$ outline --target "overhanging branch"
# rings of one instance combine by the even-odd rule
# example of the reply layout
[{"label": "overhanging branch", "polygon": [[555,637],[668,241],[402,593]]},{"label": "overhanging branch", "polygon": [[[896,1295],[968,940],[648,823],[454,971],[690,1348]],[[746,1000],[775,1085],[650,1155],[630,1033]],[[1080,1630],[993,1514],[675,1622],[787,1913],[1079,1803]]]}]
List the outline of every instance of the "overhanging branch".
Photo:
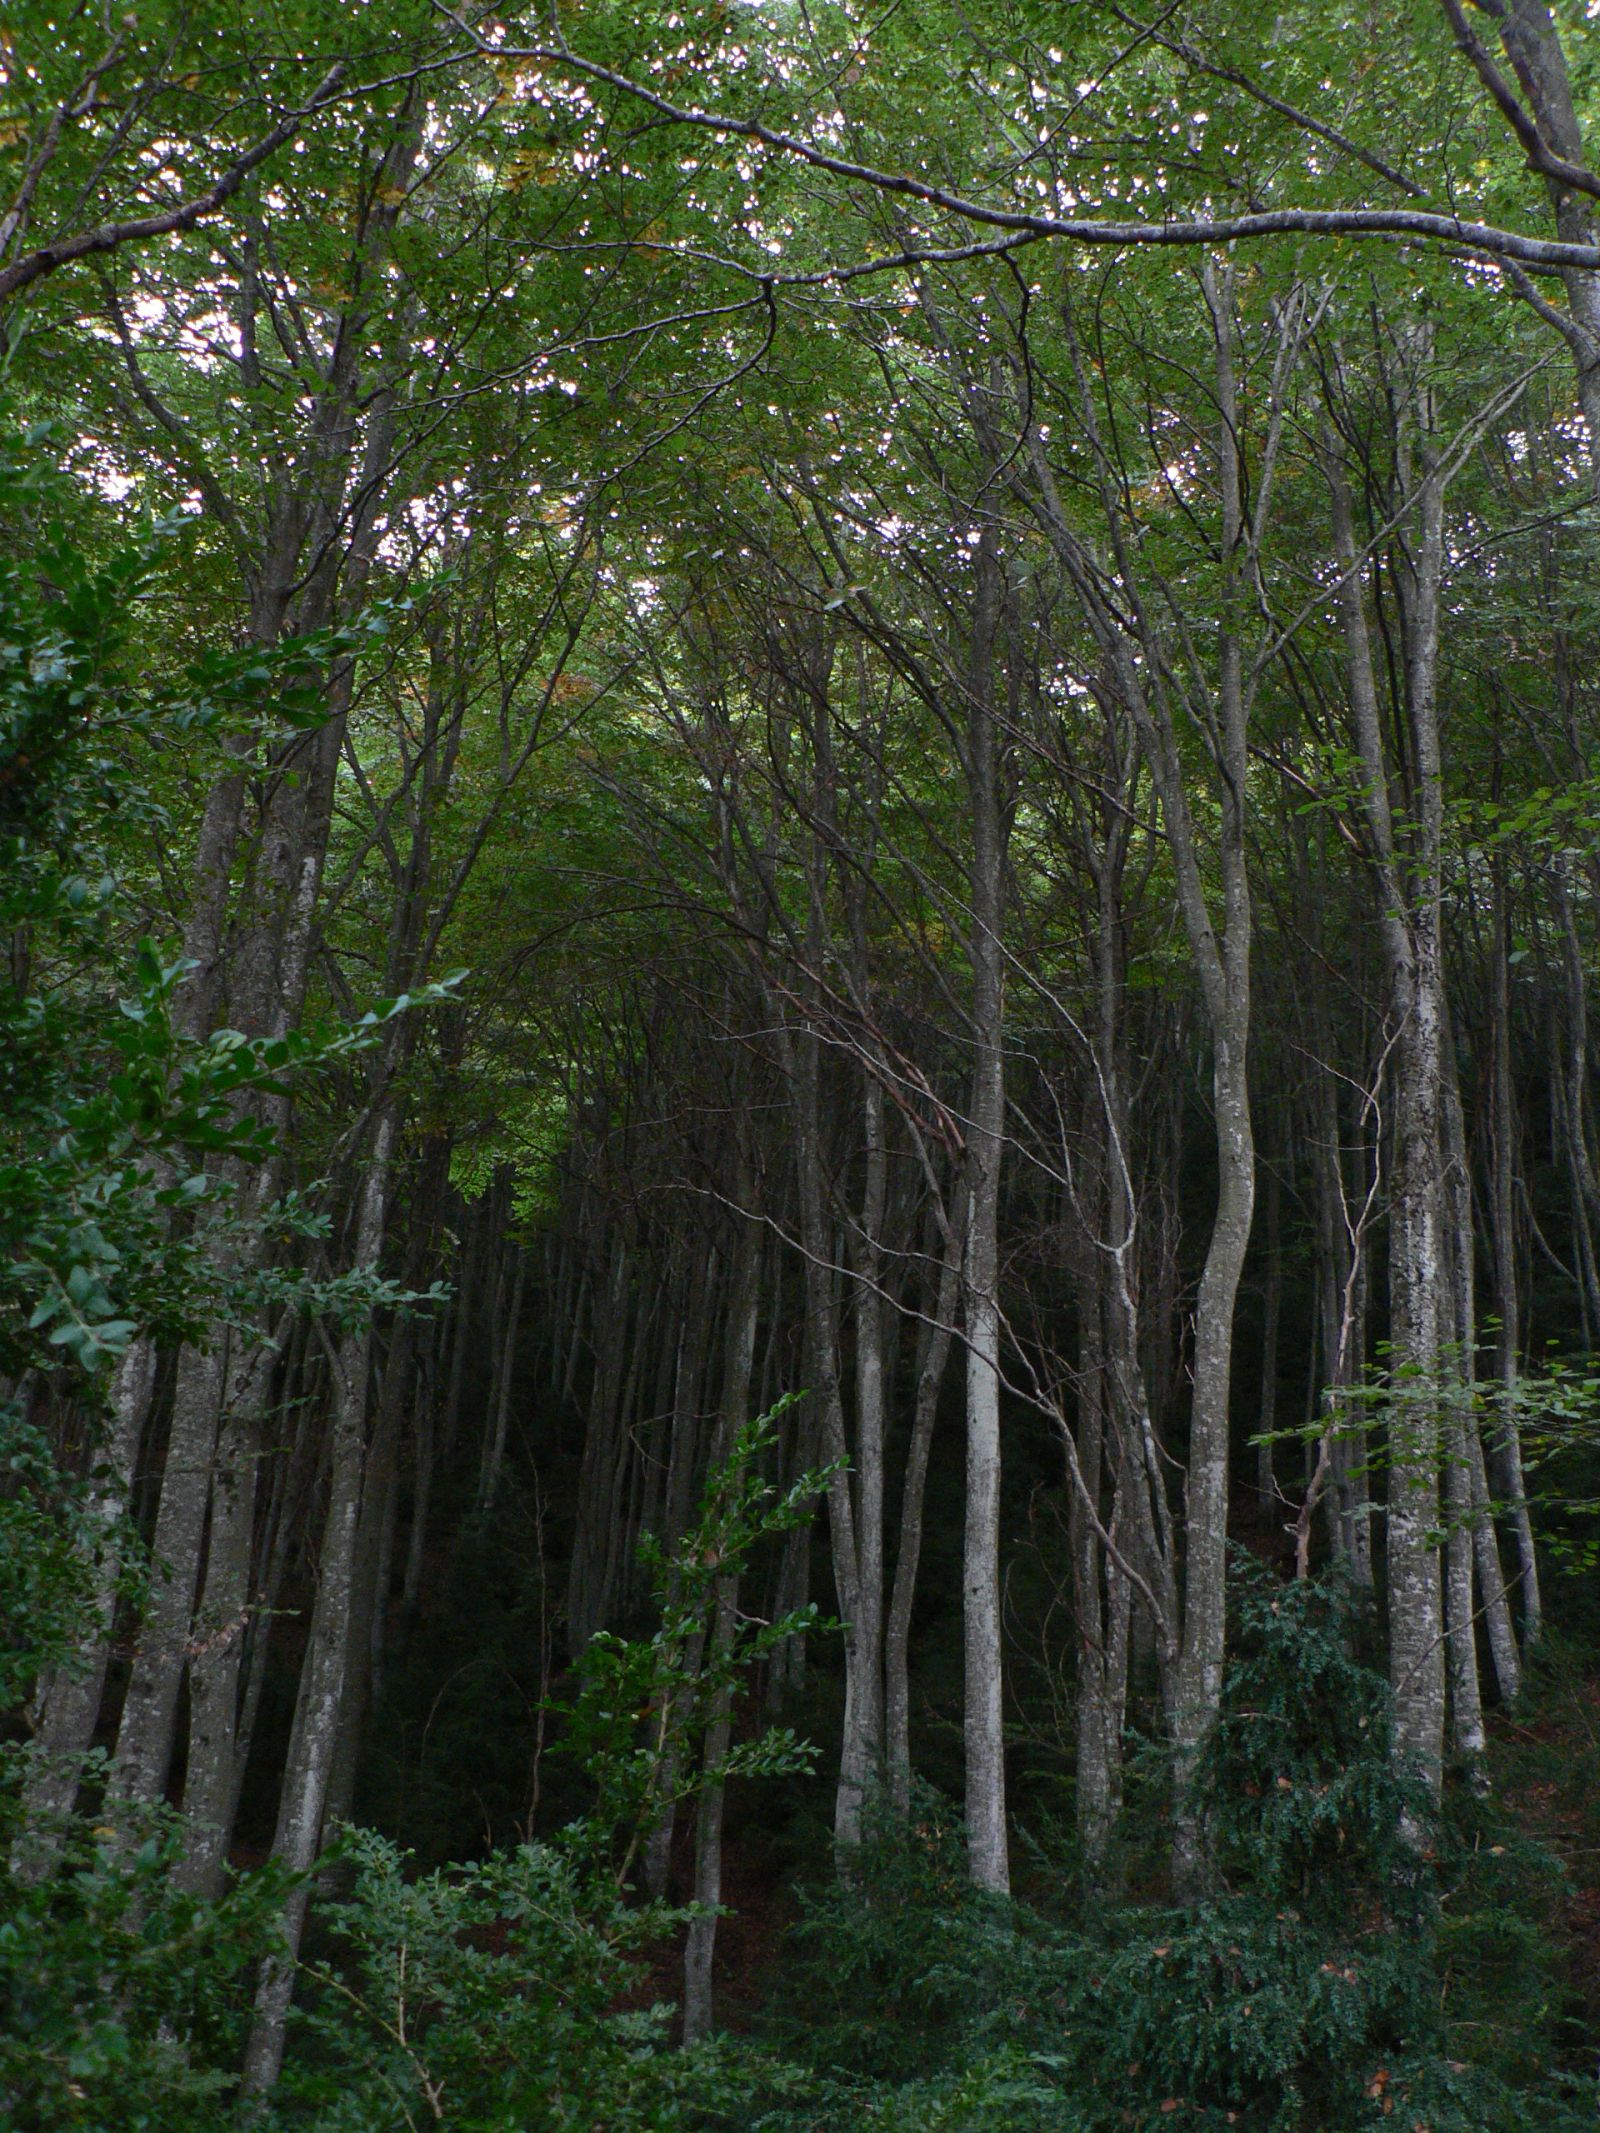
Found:
[{"label": "overhanging branch", "polygon": [[1512,261],[1533,272],[1600,271],[1600,245],[1547,240],[1452,215],[1402,207],[1326,209],[1288,208],[1229,216],[1119,221],[1043,214],[991,205],[906,173],[888,171],[834,154],[811,141],[753,119],[679,103],[617,70],[575,52],[563,42],[523,45],[487,40],[442,0],[432,2],[485,57],[560,69],[623,94],[670,123],[758,143],[842,180],[914,201],[972,224],[1036,238],[1055,238],[1099,248],[1204,247],[1285,235],[1410,239],[1447,250]]},{"label": "overhanging branch", "polygon": [[341,61],[329,70],[308,102],[288,113],[271,131],[245,151],[208,190],[174,207],[153,214],[105,224],[37,248],[0,270],[0,304],[36,280],[82,258],[112,251],[127,243],[146,240],[189,229],[219,209],[242,185],[246,177],[297,134],[307,119],[332,98],[347,70]]}]

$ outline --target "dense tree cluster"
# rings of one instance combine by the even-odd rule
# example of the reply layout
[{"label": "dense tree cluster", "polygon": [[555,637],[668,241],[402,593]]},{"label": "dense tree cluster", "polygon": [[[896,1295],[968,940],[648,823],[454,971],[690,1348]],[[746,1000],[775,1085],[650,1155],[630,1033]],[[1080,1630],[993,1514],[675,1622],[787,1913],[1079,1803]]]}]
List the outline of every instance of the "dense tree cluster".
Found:
[{"label": "dense tree cluster", "polygon": [[[575,3],[523,14],[405,0],[157,0],[126,15],[13,8],[0,31],[0,900],[0,1293],[3,1796],[0,2124],[934,2126],[1556,2127],[1592,2108],[1556,1862],[1496,1800],[1497,1757],[1600,1631],[1588,1593],[1600,1324],[1600,1114],[1590,1062],[1599,895],[1600,78],[1588,12],[1539,0],[1238,6]],[[729,2044],[713,2016],[738,1874],[816,1889],[761,2042]],[[669,1950],[677,2014],[644,2012]]]}]

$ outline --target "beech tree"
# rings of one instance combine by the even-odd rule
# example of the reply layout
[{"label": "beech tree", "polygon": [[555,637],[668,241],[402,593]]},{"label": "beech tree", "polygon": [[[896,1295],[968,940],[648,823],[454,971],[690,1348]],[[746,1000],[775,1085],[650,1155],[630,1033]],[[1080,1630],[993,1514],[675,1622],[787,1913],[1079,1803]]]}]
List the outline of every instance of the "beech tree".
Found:
[{"label": "beech tree", "polygon": [[[0,280],[12,459],[57,463],[18,497],[0,600],[0,825],[7,861],[4,1385],[24,1500],[63,1522],[63,1618],[30,1649],[4,1791],[17,1907],[61,1905],[87,1842],[131,1890],[149,1831],[171,1829],[173,1890],[209,1918],[258,1885],[277,1940],[250,1948],[249,2015],[223,2079],[260,2110],[281,2086],[313,1908],[341,1894],[337,1831],[366,1818],[427,1851],[415,1878],[355,1847],[392,1923],[445,1859],[578,1830],[557,1881],[606,1944],[682,1929],[681,2038],[712,2034],[757,1775],[799,1785],[813,1733],[832,1782],[823,1873],[872,1913],[882,1852],[944,1827],[926,1784],[958,1796],[965,1878],[991,1922],[1038,1893],[1036,1823],[1072,1785],[1070,1858],[1094,1908],[1124,1901],[1123,1841],[1190,1927],[1232,1893],[1240,1653],[1293,1631],[1332,1668],[1311,1586],[1338,1568],[1337,1635],[1387,1652],[1386,1776],[1339,1734],[1392,1829],[1373,1887],[1413,1886],[1456,1769],[1485,1814],[1499,1724],[1537,1677],[1553,1579],[1583,1515],[1540,1501],[1539,1459],[1582,1440],[1600,1306],[1600,1166],[1594,1112],[1593,506],[1600,344],[1588,78],[1574,22],[1518,0],[1354,20],[1307,0],[1264,26],[1210,1],[1150,20],[1130,9],[591,9],[551,19],[417,4],[375,13],[309,4],[254,30],[205,6],[6,32]],[[1128,1813],[1142,1737],[1166,1756],[1158,1838]],[[405,2092],[446,2113],[397,2029]],[[1292,1595],[1257,1607],[1243,1547]]]}]

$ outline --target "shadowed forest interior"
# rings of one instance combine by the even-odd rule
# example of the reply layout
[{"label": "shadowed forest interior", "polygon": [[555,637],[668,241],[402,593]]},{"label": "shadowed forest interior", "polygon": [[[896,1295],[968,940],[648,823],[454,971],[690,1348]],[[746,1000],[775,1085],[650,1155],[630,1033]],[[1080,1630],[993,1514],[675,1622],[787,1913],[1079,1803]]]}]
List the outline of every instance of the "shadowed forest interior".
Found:
[{"label": "shadowed forest interior", "polygon": [[565,0],[509,12],[428,0],[149,0],[129,11],[13,0],[0,28],[0,2130],[549,2133],[1155,2133],[1575,2133],[1600,2107],[1600,600],[1600,30],[1582,0],[1119,4],[1121,0]]}]

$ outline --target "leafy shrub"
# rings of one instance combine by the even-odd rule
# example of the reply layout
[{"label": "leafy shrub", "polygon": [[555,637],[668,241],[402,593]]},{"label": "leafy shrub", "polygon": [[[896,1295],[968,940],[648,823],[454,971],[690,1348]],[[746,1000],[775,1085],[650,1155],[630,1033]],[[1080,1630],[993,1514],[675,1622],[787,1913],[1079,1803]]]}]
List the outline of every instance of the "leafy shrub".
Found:
[{"label": "leafy shrub", "polygon": [[[345,1849],[357,1872],[348,1898],[323,1910],[336,1945],[314,1972],[304,2027],[308,2047],[285,2077],[282,2108],[290,2124],[313,2124],[320,2133],[378,2133],[396,2125],[448,2124],[459,2133],[542,2133],[603,2126],[611,2133],[708,2123],[705,2113],[742,2104],[751,2087],[739,2054],[722,2048],[667,2054],[674,2009],[649,1995],[646,1961],[691,1914],[631,1899],[630,1877],[641,1839],[667,1803],[689,1803],[708,1783],[808,1770],[814,1752],[785,1728],[766,1728],[708,1769],[702,1735],[719,1695],[734,1696],[760,1655],[816,1618],[810,1607],[772,1623],[742,1622],[726,1642],[708,1638],[722,1580],[763,1538],[789,1530],[827,1481],[824,1469],[776,1490],[761,1477],[775,1438],[770,1414],[741,1427],[707,1481],[699,1517],[671,1557],[647,1550],[660,1610],[657,1628],[637,1641],[600,1634],[587,1646],[578,1696],[565,1712],[565,1751],[587,1776],[593,1804],[549,1843],[525,1843],[475,1864],[414,1876],[399,1848],[375,1833],[351,1832]],[[767,2070],[781,2092],[783,2070]]]},{"label": "leafy shrub", "polygon": [[613,1884],[597,1880],[565,1846],[526,1844],[476,1865],[408,1879],[405,1855],[379,1836],[361,1832],[348,1841],[357,1876],[350,1897],[325,1913],[337,1939],[337,1954],[317,1968],[305,2028],[308,2045],[284,2080],[284,2116],[335,2133],[384,2133],[397,2124],[447,2123],[455,2129],[548,2129],[603,2125],[618,2133],[677,2122],[658,2115],[653,2062],[666,2035],[669,2007],[619,2012],[618,2003],[634,1984],[638,1955],[669,1923],[662,1912],[629,1907]]},{"label": "leafy shrub", "polygon": [[5,1875],[0,1902],[0,2126],[12,2133],[215,2133],[238,2121],[230,2104],[250,2001],[250,1973],[275,1940],[286,1880],[275,1868],[244,1875],[215,1903],[179,1891],[171,1873],[181,1851],[175,1818],[164,1811],[119,1808],[117,1828],[79,1818],[69,1827],[64,1855],[46,1881]]},{"label": "leafy shrub", "polygon": [[1257,2133],[1355,2133],[1386,2126],[1437,2133],[1506,2133],[1592,2124],[1594,2090],[1552,2070],[1537,2007],[1522,2004],[1521,2051],[1486,2060],[1448,2021],[1443,1966],[1466,1961],[1465,1917],[1505,1963],[1519,1938],[1519,1887],[1502,1874],[1467,1905],[1459,1862],[1447,1858],[1426,1797],[1394,1760],[1387,1683],[1352,1655],[1352,1601],[1336,1583],[1284,1586],[1247,1573],[1238,1610],[1241,1650],[1227,1683],[1221,1722],[1196,1771],[1197,1800],[1214,1847],[1218,1892],[1194,1909],[1128,1908],[1080,1923],[981,1898],[966,1885],[954,1816],[924,1798],[902,1828],[885,1822],[842,1882],[809,1900],[800,1963],[775,2028],[814,2076],[810,2097],[753,2122],[812,2133],[943,2124],[1024,2133],[1150,2133],[1175,2126]]}]

